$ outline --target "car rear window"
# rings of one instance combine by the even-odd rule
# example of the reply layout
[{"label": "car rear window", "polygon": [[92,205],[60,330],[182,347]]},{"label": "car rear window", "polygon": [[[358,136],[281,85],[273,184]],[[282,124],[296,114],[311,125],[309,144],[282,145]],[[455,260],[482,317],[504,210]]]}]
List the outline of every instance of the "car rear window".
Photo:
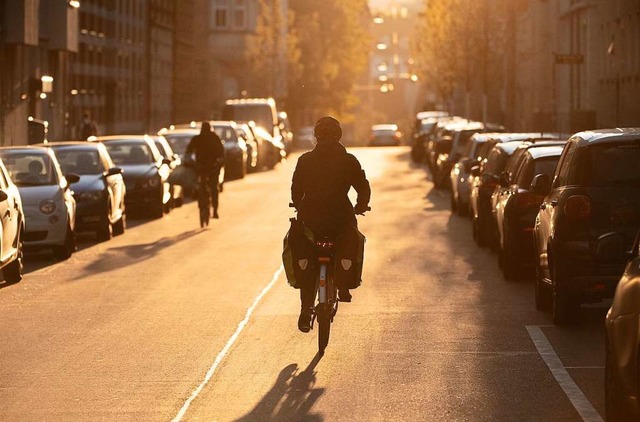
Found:
[{"label": "car rear window", "polygon": [[586,186],[640,186],[640,139],[632,142],[611,144],[598,144],[587,147],[583,158],[584,162],[583,183]]},{"label": "car rear window", "polygon": [[496,175],[500,174],[505,168],[509,158],[508,154],[498,148],[493,149],[488,157],[485,165],[483,171],[485,173]]},{"label": "car rear window", "polygon": [[556,166],[559,160],[559,156],[555,157],[550,157],[540,158],[532,162],[528,162],[526,166],[519,174],[517,184],[524,189],[529,189],[534,177],[539,174],[546,174],[551,179],[555,171]]}]

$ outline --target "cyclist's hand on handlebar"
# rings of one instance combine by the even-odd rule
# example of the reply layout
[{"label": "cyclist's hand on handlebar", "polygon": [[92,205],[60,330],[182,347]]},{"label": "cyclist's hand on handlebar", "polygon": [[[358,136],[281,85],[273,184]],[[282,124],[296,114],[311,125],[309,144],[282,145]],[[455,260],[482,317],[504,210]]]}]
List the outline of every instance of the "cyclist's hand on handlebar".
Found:
[{"label": "cyclist's hand on handlebar", "polygon": [[356,205],[354,208],[354,210],[355,214],[362,215],[366,214],[364,213],[371,210],[371,207],[367,206],[368,205],[357,204]]}]

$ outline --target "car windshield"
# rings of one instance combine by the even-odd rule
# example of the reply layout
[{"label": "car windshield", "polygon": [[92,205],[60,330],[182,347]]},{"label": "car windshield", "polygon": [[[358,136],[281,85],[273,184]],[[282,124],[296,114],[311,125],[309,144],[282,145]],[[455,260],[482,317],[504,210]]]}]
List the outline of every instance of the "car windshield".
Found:
[{"label": "car windshield", "polygon": [[183,157],[190,142],[196,134],[167,134],[163,136],[167,139],[172,149],[172,150],[180,156]]},{"label": "car windshield", "polygon": [[373,131],[373,136],[378,137],[394,137],[396,133],[396,131],[392,130],[375,130],[377,131]]},{"label": "car windshield", "polygon": [[2,151],[0,154],[13,182],[19,187],[36,186],[55,185],[56,181],[55,172],[52,161],[48,155],[40,153],[35,153],[14,151]]},{"label": "car windshield", "polygon": [[97,150],[90,150],[86,148],[53,148],[64,174],[73,173],[81,175],[95,175],[102,174],[104,170],[101,164],[99,155]]},{"label": "car windshield", "polygon": [[458,139],[453,151],[452,151],[454,155],[461,155],[463,154],[468,143],[470,139],[477,131],[462,131],[459,135]]},{"label": "car windshield", "polygon": [[[230,120],[238,122],[246,122],[253,121],[258,126],[264,127],[266,129],[271,133],[273,130],[274,122],[271,107],[269,104],[226,104],[223,110],[223,120]],[[221,136],[222,140],[226,139]]]},{"label": "car windshield", "polygon": [[559,156],[554,157],[549,157],[541,158],[529,163],[519,174],[517,184],[524,189],[530,189],[531,184],[535,176],[541,174],[545,174],[551,179],[555,171],[556,166],[559,160]]},{"label": "car windshield", "polygon": [[587,186],[640,186],[640,139],[634,142],[610,144],[598,144],[587,147],[587,152],[584,157],[585,161],[584,184]]},{"label": "car windshield", "polygon": [[114,163],[118,165],[128,165],[151,164],[154,162],[152,151],[145,142],[137,142],[133,141],[127,142],[118,141],[116,142],[106,142],[104,143]]}]

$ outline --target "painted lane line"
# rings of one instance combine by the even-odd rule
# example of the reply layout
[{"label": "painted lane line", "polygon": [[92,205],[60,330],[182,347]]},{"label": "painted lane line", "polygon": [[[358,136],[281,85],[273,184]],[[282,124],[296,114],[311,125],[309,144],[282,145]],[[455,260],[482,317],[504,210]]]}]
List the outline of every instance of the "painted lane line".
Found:
[{"label": "painted lane line", "polygon": [[549,368],[552,374],[578,413],[585,422],[604,422],[601,417],[591,404],[582,391],[573,380],[569,374],[551,345],[539,326],[526,326],[528,333],[540,355]]},{"label": "painted lane line", "polygon": [[281,265],[273,276],[270,282],[266,285],[247,310],[244,319],[240,321],[234,333],[229,339],[223,349],[219,352],[200,385],[196,388],[188,399],[187,399],[178,413],[172,420],[172,422],[178,422],[182,420],[191,404],[202,391],[211,379],[216,370],[227,354],[249,321],[252,314],[261,300],[270,290],[274,286],[284,269]]}]

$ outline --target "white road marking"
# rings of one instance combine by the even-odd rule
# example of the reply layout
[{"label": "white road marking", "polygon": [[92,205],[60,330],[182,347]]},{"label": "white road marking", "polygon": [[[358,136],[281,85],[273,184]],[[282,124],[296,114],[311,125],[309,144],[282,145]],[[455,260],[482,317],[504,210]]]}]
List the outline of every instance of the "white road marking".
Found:
[{"label": "white road marking", "polygon": [[207,372],[202,382],[193,392],[183,405],[179,412],[172,420],[172,422],[177,422],[181,421],[193,401],[202,391],[211,379],[216,370],[240,334],[247,324],[252,314],[261,300],[275,284],[277,280],[285,269],[281,265],[275,272],[271,281],[266,285],[247,310],[244,319],[240,321],[235,331],[226,344],[216,357],[213,363]]},{"label": "white road marking", "polygon": [[549,368],[552,374],[578,413],[585,422],[604,422],[601,417],[591,404],[582,391],[572,379],[563,364],[539,326],[525,326],[538,352]]}]

